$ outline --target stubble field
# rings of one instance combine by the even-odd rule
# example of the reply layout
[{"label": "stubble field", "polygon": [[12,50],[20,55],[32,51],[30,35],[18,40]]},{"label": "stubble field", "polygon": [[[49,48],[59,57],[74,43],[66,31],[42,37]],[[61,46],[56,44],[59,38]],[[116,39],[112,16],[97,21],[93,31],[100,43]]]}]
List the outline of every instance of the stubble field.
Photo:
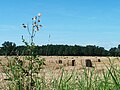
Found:
[{"label": "stubble field", "polygon": [[[93,70],[94,68],[94,74],[97,74],[101,76],[102,78],[101,73],[109,71],[108,70],[109,67],[110,69],[111,63],[113,67],[120,67],[120,57],[99,57],[95,56],[97,57],[87,56],[39,56],[39,59],[45,58],[45,65],[43,65],[41,71],[40,69],[39,75],[40,77],[44,77],[44,78],[47,82],[47,83],[52,81],[53,79],[57,79],[56,80],[60,78],[63,74],[63,70],[64,70],[64,74],[66,74],[65,78],[66,77],[69,76],[74,72],[76,78],[81,78],[81,76],[84,72],[85,68],[87,71],[89,75],[89,71]],[[5,85],[5,81],[3,80],[7,77],[6,76],[3,71],[1,65],[0,67],[0,82],[3,82],[0,86],[2,89]],[[0,59],[6,66],[7,64],[8,59],[12,58],[10,57],[0,56]],[[24,57],[19,56],[18,58],[22,60]],[[85,61],[88,60],[88,62]]]}]

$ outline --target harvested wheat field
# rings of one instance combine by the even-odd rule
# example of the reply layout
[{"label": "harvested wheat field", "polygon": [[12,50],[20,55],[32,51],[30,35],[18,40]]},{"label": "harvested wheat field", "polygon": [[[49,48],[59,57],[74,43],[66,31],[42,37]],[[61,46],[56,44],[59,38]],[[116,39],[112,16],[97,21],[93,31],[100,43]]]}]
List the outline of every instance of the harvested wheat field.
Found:
[{"label": "harvested wheat field", "polygon": [[[87,68],[95,68],[96,72],[101,72],[102,70],[106,70],[107,68],[105,67],[110,67],[108,66],[112,64],[111,63],[115,65],[113,66],[120,66],[120,57],[100,57],[84,56],[39,56],[39,59],[45,58],[45,65],[43,65],[43,69],[40,71],[45,72],[43,73],[49,76],[49,71],[56,75],[57,71],[59,75],[59,72],[62,68],[69,73],[70,72],[74,70],[74,71],[81,72],[82,69],[86,67]],[[3,56],[1,56],[0,59],[6,66],[7,64],[7,60],[10,59],[11,59],[11,57],[7,57],[7,58]],[[2,74],[2,68],[0,65],[0,71]],[[23,57],[20,57],[18,58],[22,60]],[[89,62],[91,62],[92,65],[90,65],[89,66]],[[88,63],[86,62],[87,60],[88,62]],[[87,63],[88,65],[86,65]]]},{"label": "harvested wheat field", "polygon": [[[75,74],[76,72],[76,76],[77,78],[81,78],[80,75],[82,75],[84,71],[85,67],[88,71],[94,69],[96,73],[101,75],[101,73],[106,72],[112,63],[112,66],[116,67],[120,67],[120,57],[100,57],[84,56],[39,56],[39,60],[40,59],[44,58],[45,60],[44,64],[46,65],[43,65],[41,71],[40,69],[39,75],[40,77],[44,77],[45,81],[46,79],[48,83],[50,81],[53,79],[58,79],[63,73],[62,71],[64,70],[64,72],[66,75],[71,75],[73,71]],[[6,75],[2,69],[2,66],[0,66],[0,82],[4,82],[0,84],[0,88],[3,88],[6,84],[4,80],[5,78],[6,80]],[[7,57],[1,56],[0,59],[3,64],[7,66],[8,64],[7,62],[13,57]],[[24,57],[19,56],[18,58],[22,60]],[[26,64],[27,64],[27,62],[23,62]]]}]

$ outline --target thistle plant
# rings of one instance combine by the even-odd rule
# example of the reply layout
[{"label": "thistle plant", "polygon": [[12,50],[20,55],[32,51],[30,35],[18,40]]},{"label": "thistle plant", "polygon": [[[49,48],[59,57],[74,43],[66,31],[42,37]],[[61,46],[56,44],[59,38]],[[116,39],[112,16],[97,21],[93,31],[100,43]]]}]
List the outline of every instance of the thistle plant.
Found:
[{"label": "thistle plant", "polygon": [[23,25],[23,28],[27,29],[28,33],[30,37],[30,43],[26,42],[23,36],[22,37],[23,44],[24,42],[27,47],[28,53],[29,56],[24,60],[28,60],[29,64],[27,68],[28,68],[28,71],[27,71],[29,78],[30,76],[29,81],[30,79],[29,83],[30,81],[29,85],[29,89],[32,90],[34,89],[36,84],[35,81],[38,75],[40,68],[41,70],[41,65],[45,64],[44,63],[44,60],[46,59],[41,59],[40,61],[38,57],[34,52],[35,46],[34,39],[37,31],[39,31],[42,26],[40,23],[40,17],[43,15],[40,13],[39,12],[38,16],[34,16],[32,19],[32,27],[30,30],[29,25],[25,24],[21,24]]},{"label": "thistle plant", "polygon": [[9,82],[8,85],[10,90],[39,90],[39,88],[37,84],[40,82],[40,77],[38,75],[41,68],[42,70],[42,66],[44,63],[45,59],[41,59],[40,61],[39,57],[34,53],[35,46],[34,39],[37,31],[39,31],[42,26],[40,23],[40,17],[43,15],[40,13],[39,12],[38,16],[36,16],[32,18],[32,21],[31,30],[28,24],[22,24],[23,28],[27,30],[30,38],[30,42],[27,42],[22,35],[22,42],[26,45],[27,49],[28,50],[24,52],[28,52],[28,56],[25,56],[21,58],[18,56],[10,58],[8,58],[8,64],[7,66],[1,63],[1,64],[3,67],[4,71],[6,74],[7,78],[4,80],[7,80]]},{"label": "thistle plant", "polygon": [[[38,32],[42,26],[40,23],[41,19],[40,21],[40,17],[43,15],[40,13],[39,12],[38,16],[34,16],[32,19],[32,29],[30,31],[30,28],[28,24],[22,24],[23,28],[27,29],[28,33],[30,37],[30,42],[31,40],[30,45],[30,46],[34,46],[34,38],[36,34],[37,30]],[[25,44],[28,45],[27,41],[26,43],[24,38],[23,40],[23,36],[22,35],[22,39]]]}]

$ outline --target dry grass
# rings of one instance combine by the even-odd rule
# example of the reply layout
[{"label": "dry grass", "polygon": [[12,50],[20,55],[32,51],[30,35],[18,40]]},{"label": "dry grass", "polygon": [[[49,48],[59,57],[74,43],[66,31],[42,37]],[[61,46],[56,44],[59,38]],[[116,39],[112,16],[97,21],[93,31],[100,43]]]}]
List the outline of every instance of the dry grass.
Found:
[{"label": "dry grass", "polygon": [[[97,70],[99,71],[107,68],[106,67],[105,65],[109,66],[110,64],[109,58],[111,58],[110,59],[111,61],[115,65],[119,66],[120,64],[120,58],[118,57],[112,57],[107,58],[109,57],[99,57],[85,56],[41,56],[38,58],[45,58],[46,62],[45,60],[46,67],[45,65],[44,69],[49,70],[54,70],[52,71],[57,70],[63,68],[68,71],[70,71],[72,69],[78,70],[82,70],[83,67],[85,67],[85,61],[86,59],[90,59],[92,62],[93,67]],[[7,62],[7,58],[4,56],[0,56],[0,60],[6,65],[8,65]],[[75,60],[75,66],[72,66],[72,60]],[[59,64],[59,60],[62,60],[62,64]],[[0,72],[2,72],[2,68],[0,65]],[[24,57],[20,57],[18,58],[22,60],[23,58]],[[98,62],[98,60],[99,58],[101,62]],[[9,56],[8,58],[10,58]]]},{"label": "dry grass", "polygon": [[[120,58],[118,57],[96,57],[88,56],[90,57],[83,56],[79,57],[81,56],[41,56],[39,57],[40,59],[45,58],[46,62],[45,60],[45,64],[46,64],[42,70],[41,70],[39,75],[45,78],[45,80],[51,81],[54,77],[55,79],[59,78],[62,74],[62,69],[64,69],[65,73],[69,74],[70,73],[71,75],[72,71],[78,72],[76,73],[79,74],[79,75],[83,73],[85,66],[85,61],[86,59],[90,59],[92,62],[93,67],[91,68],[87,68],[90,69],[94,68],[95,69],[95,73],[100,73],[98,74],[105,72],[107,70],[106,66],[108,66],[109,68],[110,62],[113,63],[114,66],[118,66],[119,68],[120,64]],[[2,82],[0,86],[2,89],[5,85],[5,80],[4,82],[5,74],[3,73],[4,71],[2,69],[1,65],[0,68],[0,82]],[[11,57],[5,58],[7,57],[1,56],[0,55],[0,59],[5,65],[9,65],[8,64],[7,62],[8,58],[12,58]],[[72,60],[75,60],[75,66],[72,66]],[[59,64],[59,60],[62,60],[62,64]],[[24,57],[20,57],[18,58],[22,60],[23,58]],[[98,59],[100,59],[100,62],[98,62]],[[27,63],[26,61],[25,66]]]}]

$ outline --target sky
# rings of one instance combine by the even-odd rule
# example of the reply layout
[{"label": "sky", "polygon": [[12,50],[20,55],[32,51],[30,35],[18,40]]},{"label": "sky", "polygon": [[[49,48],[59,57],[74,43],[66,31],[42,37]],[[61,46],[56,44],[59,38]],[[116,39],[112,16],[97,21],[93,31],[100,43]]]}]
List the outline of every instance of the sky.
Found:
[{"label": "sky", "polygon": [[117,47],[120,42],[120,35],[119,37],[120,31],[120,0],[1,0],[0,3],[0,46],[5,41],[9,41],[14,42],[18,45],[24,45],[21,38],[22,34],[26,40],[29,41],[29,36],[26,30],[22,28],[22,23],[27,23],[30,27],[32,20],[32,18],[38,14],[39,12],[42,13],[41,22],[43,26],[40,31],[36,34],[35,42],[37,45],[56,44],[81,45],[83,46],[88,45],[94,45],[98,46],[103,47],[106,49],[109,49],[113,47]]}]

